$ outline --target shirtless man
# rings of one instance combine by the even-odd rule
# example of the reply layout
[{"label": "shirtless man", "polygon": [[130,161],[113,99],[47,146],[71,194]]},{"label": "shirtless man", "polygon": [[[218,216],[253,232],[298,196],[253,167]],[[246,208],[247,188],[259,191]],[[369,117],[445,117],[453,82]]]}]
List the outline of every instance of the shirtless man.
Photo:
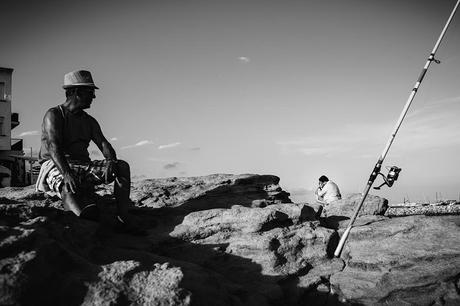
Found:
[{"label": "shirtless man", "polygon": [[[95,119],[83,110],[90,108],[95,95],[96,86],[89,71],[80,70],[67,73],[64,78],[64,87],[67,100],[62,104],[47,111],[43,119],[42,128],[41,147],[39,155],[41,169],[36,189],[52,195],[57,195],[63,200],[64,208],[83,218],[97,220],[100,214],[92,198],[95,185],[114,183],[114,195],[116,199],[118,213],[117,220],[128,229],[137,229],[129,220],[128,209],[130,202],[130,167],[125,161],[117,159],[116,152],[103,134],[99,124]],[[94,141],[106,160],[90,160],[88,149],[90,141]]]}]

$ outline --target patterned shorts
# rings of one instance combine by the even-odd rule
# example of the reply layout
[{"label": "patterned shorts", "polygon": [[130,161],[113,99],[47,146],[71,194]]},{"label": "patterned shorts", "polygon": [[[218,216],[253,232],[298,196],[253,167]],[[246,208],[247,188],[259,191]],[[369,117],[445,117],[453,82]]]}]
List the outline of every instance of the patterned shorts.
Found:
[{"label": "patterned shorts", "polygon": [[[110,161],[104,160],[94,160],[89,162],[73,161],[68,162],[70,167],[73,171],[80,183],[84,183],[92,185],[109,184],[114,181],[114,176],[110,173],[108,179],[106,182],[105,175]],[[59,196],[63,186],[63,176],[55,165],[48,173],[46,177],[46,181],[51,190],[56,192]]]}]

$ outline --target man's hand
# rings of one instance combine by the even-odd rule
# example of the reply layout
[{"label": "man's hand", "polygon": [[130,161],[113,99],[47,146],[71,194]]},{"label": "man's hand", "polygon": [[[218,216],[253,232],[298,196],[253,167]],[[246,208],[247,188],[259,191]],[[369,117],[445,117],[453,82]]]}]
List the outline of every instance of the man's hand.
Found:
[{"label": "man's hand", "polygon": [[63,174],[64,186],[65,189],[66,187],[66,190],[72,192],[72,193],[76,193],[79,187],[79,182],[77,178],[73,172],[68,172]]}]

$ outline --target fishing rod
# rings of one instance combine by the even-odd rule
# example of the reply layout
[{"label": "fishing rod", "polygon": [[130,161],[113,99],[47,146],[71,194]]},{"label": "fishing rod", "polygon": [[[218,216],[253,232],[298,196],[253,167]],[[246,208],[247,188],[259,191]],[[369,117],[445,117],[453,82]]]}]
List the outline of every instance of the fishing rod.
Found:
[{"label": "fishing rod", "polygon": [[339,257],[349,234],[372,185],[379,174],[383,176],[384,180],[384,183],[374,189],[380,189],[381,186],[385,184],[391,187],[393,183],[398,177],[401,168],[394,166],[391,168],[386,178],[381,172],[381,167],[384,160],[406,115],[411,104],[427,72],[430,65],[433,61],[438,64],[441,62],[435,58],[435,54],[460,3],[460,0],[458,0],[449,17],[435,45],[426,62],[424,67],[415,84],[403,109],[391,135],[370,176],[363,192],[361,200],[354,213],[345,231],[342,236],[334,253],[334,256]]}]

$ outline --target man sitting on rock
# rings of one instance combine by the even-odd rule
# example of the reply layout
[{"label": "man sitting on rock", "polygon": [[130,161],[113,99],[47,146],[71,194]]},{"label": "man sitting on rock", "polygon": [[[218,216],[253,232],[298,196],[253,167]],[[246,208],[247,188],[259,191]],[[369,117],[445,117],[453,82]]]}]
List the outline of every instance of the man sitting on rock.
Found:
[{"label": "man sitting on rock", "polygon": [[319,179],[319,185],[315,193],[317,201],[318,202],[322,204],[329,204],[334,201],[340,200],[341,199],[341,195],[338,187],[335,183],[331,181],[324,175],[322,175]]},{"label": "man sitting on rock", "polygon": [[[141,232],[132,222],[128,214],[128,207],[130,203],[130,167],[125,161],[117,159],[115,151],[103,134],[97,121],[83,110],[90,108],[92,102],[95,97],[95,89],[100,89],[94,84],[90,71],[80,70],[66,74],[64,78],[64,85],[66,100],[63,104],[49,109],[45,114],[42,125],[41,147],[39,155],[41,168],[35,189],[61,197],[65,209],[71,211],[76,215],[87,219],[98,220],[99,212],[95,202],[94,191],[94,185],[114,183],[114,192],[118,213],[117,219],[119,223],[126,231],[134,233]],[[90,160],[88,149],[91,140],[95,143],[104,156],[106,160]]]}]

